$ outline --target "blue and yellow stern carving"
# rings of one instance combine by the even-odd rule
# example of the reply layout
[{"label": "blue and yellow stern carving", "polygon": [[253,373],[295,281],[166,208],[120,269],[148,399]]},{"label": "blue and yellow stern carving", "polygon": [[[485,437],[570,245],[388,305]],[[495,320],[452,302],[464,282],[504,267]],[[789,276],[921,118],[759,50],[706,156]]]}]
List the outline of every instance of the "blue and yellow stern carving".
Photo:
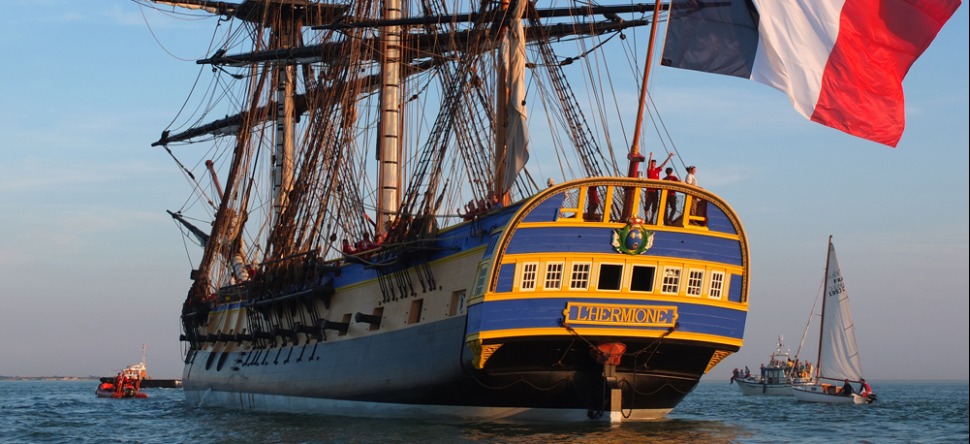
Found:
[{"label": "blue and yellow stern carving", "polygon": [[613,231],[612,246],[619,252],[632,255],[644,254],[653,244],[654,233],[643,228],[642,219],[635,218],[624,227]]}]

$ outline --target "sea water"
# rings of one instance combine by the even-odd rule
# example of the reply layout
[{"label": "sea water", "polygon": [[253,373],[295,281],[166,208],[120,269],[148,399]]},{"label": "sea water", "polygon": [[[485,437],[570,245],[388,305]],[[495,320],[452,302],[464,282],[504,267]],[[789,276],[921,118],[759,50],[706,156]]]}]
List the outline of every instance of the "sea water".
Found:
[{"label": "sea water", "polygon": [[871,443],[966,443],[970,437],[970,420],[968,416],[968,382],[871,382],[879,400],[872,405],[827,405],[800,403],[791,397],[742,396],[736,386],[726,381],[704,381],[664,420],[642,423],[514,424],[441,422],[431,418],[416,420],[380,420],[198,408],[187,404],[180,389],[145,389],[149,399],[105,399],[95,397],[96,381],[0,381],[0,443],[463,443]]}]

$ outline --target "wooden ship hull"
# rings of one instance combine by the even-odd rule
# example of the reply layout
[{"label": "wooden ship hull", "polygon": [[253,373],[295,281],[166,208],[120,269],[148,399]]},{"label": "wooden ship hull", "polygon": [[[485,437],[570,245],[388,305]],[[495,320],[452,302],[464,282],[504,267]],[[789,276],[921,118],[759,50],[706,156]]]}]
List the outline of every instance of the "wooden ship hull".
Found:
[{"label": "wooden ship hull", "polygon": [[[393,252],[364,254],[334,263],[307,257],[307,285],[279,293],[241,285],[223,288],[211,309],[188,313],[187,340],[199,346],[187,354],[182,384],[188,401],[197,405],[216,405],[248,409],[385,417],[441,416],[467,419],[632,420],[661,418],[690,393],[704,373],[741,346],[747,309],[748,246],[740,223],[728,205],[705,190],[677,183],[624,178],[594,178],[557,185],[517,204],[501,208],[443,231],[431,242]],[[614,220],[625,194],[638,201],[636,224]],[[650,190],[659,190],[659,218],[645,211]],[[669,218],[663,213],[676,194],[680,213]],[[602,198],[591,208],[590,189]]]}]

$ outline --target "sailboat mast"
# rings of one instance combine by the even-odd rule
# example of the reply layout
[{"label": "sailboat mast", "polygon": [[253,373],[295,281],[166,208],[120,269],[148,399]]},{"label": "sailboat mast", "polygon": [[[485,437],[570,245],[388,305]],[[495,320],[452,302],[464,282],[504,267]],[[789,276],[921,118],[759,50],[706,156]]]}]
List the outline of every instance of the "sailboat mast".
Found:
[{"label": "sailboat mast", "polygon": [[[384,28],[381,37],[382,57],[381,64],[380,123],[378,137],[378,158],[379,192],[376,227],[377,236],[382,235],[398,216],[400,208],[401,172],[401,129],[403,124],[400,92],[401,72],[401,26],[393,24]],[[384,0],[383,18],[393,23],[402,17],[401,0]]]},{"label": "sailboat mast", "polygon": [[828,241],[828,246],[826,251],[825,281],[823,287],[822,300],[822,304],[818,351],[818,356],[816,362],[816,378],[821,377],[821,363],[823,339],[823,335],[821,331],[825,324],[826,302],[828,298],[829,276],[829,272],[831,257],[832,237],[830,234]]},{"label": "sailboat mast", "polygon": [[[654,7],[650,34],[641,88],[637,115],[634,127],[634,134],[629,155],[628,156],[629,162],[628,176],[633,178],[638,177],[639,164],[646,159],[639,151],[640,137],[646,100],[648,81],[652,63],[652,54],[654,49],[657,30],[657,25],[661,8],[661,0],[657,0]],[[633,206],[634,193],[632,189],[626,189],[623,210],[623,220],[627,220],[631,217],[634,205]]]}]

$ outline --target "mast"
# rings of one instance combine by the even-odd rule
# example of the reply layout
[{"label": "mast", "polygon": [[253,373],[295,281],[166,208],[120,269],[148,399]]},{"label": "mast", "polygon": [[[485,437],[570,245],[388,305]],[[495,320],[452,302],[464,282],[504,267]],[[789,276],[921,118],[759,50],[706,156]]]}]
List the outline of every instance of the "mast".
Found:
[{"label": "mast", "polygon": [[501,7],[508,19],[506,24],[502,29],[502,37],[497,64],[497,88],[496,101],[494,169],[492,191],[502,205],[508,205],[511,199],[510,191],[520,171],[528,160],[527,112],[525,105],[525,34],[522,19],[528,0],[515,0],[514,2],[503,0]]},{"label": "mast", "polygon": [[[400,191],[402,186],[401,143],[402,113],[400,91],[402,55],[401,51],[402,27],[395,23],[382,29],[381,54],[380,123],[378,133],[378,158],[379,192],[376,227],[376,234],[378,238],[382,235],[398,216],[400,208]],[[393,22],[401,18],[401,0],[384,0],[383,19]]]},{"label": "mast", "polygon": [[[273,162],[273,186],[274,208],[271,226],[274,226],[282,215],[286,202],[288,193],[292,190],[295,128],[296,113],[293,98],[295,94],[296,73],[294,64],[277,64],[275,68],[276,80],[276,107],[275,111],[276,129]],[[279,47],[293,47],[295,33],[299,30],[299,24],[284,19],[278,21],[279,27],[271,27],[271,32],[275,32]]]},{"label": "mast", "polygon": [[[508,117],[507,108],[509,96],[508,83],[509,65],[508,51],[509,47],[508,25],[502,27],[499,54],[495,61],[496,77],[495,118],[495,129],[494,133],[495,143],[493,166],[492,192],[502,199],[503,204],[507,204],[507,198],[504,184],[506,180],[505,174],[507,162],[508,148],[506,142],[506,135],[508,124]],[[511,0],[500,0],[499,10],[508,14]]]},{"label": "mast", "polygon": [[823,338],[822,327],[823,329],[825,324],[826,300],[828,298],[829,276],[829,272],[831,256],[832,241],[832,237],[830,234],[828,241],[828,246],[826,250],[825,282],[823,286],[823,291],[821,317],[820,326],[818,352],[816,363],[817,374],[816,379],[821,378],[821,362]]},{"label": "mast", "polygon": [[[639,169],[639,164],[646,159],[639,151],[640,137],[648,85],[649,76],[651,69],[652,59],[652,55],[655,43],[657,28],[661,7],[661,0],[656,0],[653,12],[653,17],[641,88],[637,116],[635,122],[633,139],[630,151],[628,155],[629,162],[628,176],[635,179],[638,175]],[[622,217],[623,220],[628,220],[632,214],[633,208],[634,190],[629,188],[624,190],[625,196]]]},{"label": "mast", "polygon": [[294,77],[295,73],[294,66],[290,65],[277,69],[278,80],[277,84],[276,133],[274,152],[273,186],[274,194],[274,224],[281,215],[286,202],[288,192],[292,189],[293,171],[293,153],[294,121],[295,115],[292,97],[294,90]]}]

